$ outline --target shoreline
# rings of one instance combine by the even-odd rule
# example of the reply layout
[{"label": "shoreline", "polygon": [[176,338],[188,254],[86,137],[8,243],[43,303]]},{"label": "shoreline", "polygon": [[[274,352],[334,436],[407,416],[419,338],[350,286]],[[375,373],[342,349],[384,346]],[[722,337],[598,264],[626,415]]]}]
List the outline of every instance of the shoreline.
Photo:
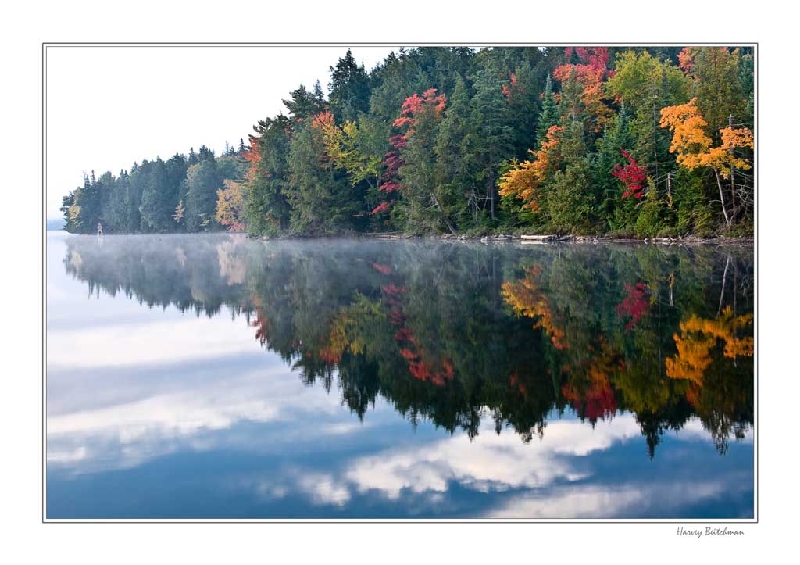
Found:
[{"label": "shoreline", "polygon": [[[374,233],[348,233],[321,235],[288,235],[271,237],[244,232],[215,231],[187,233],[183,232],[159,233],[109,233],[102,236],[136,236],[147,235],[154,236],[189,235],[236,235],[255,240],[270,241],[282,241],[320,239],[347,239],[408,240],[431,240],[490,243],[521,243],[526,245],[567,244],[585,243],[675,245],[730,245],[755,246],[755,237],[731,237],[721,236],[701,237],[697,236],[637,238],[631,237],[540,234],[457,235],[453,234],[419,235],[396,232]],[[56,232],[72,236],[86,235],[96,237],[96,234],[88,234],[72,233],[65,230],[47,230],[47,233]]]},{"label": "shoreline", "polygon": [[681,245],[685,244],[694,245],[739,245],[746,246],[755,244],[755,237],[727,237],[723,236],[701,237],[696,236],[639,238],[631,237],[597,236],[542,234],[454,235],[456,234],[419,235],[399,233],[354,233],[348,234],[313,236],[279,236],[275,237],[247,234],[248,239],[257,239],[266,241],[275,240],[330,239],[339,238],[397,240],[416,240],[426,239],[448,241],[492,243],[518,243],[536,245],[567,243],[589,243],[596,244],[600,243]]}]

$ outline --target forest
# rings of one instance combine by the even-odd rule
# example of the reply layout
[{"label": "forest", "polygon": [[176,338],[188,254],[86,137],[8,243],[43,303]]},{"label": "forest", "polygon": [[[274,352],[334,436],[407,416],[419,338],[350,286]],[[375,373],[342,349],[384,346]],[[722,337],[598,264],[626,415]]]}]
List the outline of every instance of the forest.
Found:
[{"label": "forest", "polygon": [[327,95],[318,80],[310,89],[301,84],[282,100],[286,112],[256,120],[252,134],[218,156],[206,146],[168,158],[135,162],[129,170],[91,174],[63,199],[64,228],[71,233],[93,233],[101,222],[106,233],[188,233],[229,230],[271,237],[325,236],[388,232],[416,235],[453,234],[465,235],[537,233],[638,237],[751,237],[754,230],[754,52],[752,46],[570,47],[530,47],[431,47],[399,49],[369,71],[357,63],[350,50],[331,67]]}]

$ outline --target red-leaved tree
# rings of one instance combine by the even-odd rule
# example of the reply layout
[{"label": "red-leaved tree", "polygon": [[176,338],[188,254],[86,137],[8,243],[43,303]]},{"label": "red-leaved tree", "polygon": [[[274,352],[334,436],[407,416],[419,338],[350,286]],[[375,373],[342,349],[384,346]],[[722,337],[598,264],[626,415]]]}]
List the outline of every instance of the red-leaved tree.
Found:
[{"label": "red-leaved tree", "polygon": [[[431,110],[438,115],[442,115],[447,101],[443,94],[437,94],[435,87],[427,90],[420,95],[415,93],[403,102],[400,116],[391,124],[404,132],[393,135],[389,140],[392,148],[386,154],[383,161],[384,172],[378,189],[388,195],[398,191],[403,187],[399,173],[400,168],[405,164],[402,155],[402,150],[407,144],[410,137],[414,135],[417,122],[419,115],[427,110]],[[376,206],[372,211],[372,215],[387,213],[390,209],[395,200],[389,199]]]},{"label": "red-leaved tree", "polygon": [[647,183],[647,178],[646,169],[639,166],[636,160],[626,150],[622,149],[621,152],[623,157],[628,160],[628,164],[623,166],[616,164],[611,174],[621,180],[626,188],[621,197],[625,198],[632,196],[637,199],[641,199],[644,195],[644,189]]}]

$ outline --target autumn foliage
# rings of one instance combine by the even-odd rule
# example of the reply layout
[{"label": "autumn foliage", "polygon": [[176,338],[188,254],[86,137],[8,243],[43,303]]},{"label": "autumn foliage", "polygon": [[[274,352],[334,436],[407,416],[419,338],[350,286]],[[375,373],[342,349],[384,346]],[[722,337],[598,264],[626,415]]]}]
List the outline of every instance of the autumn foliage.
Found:
[{"label": "autumn foliage", "polygon": [[[389,141],[392,148],[385,155],[382,163],[384,171],[380,178],[379,191],[389,194],[399,191],[404,186],[400,181],[400,168],[405,164],[402,155],[402,151],[415,131],[415,125],[420,115],[424,112],[431,112],[440,117],[445,108],[446,98],[444,94],[437,94],[437,89],[432,88],[427,90],[421,95],[415,93],[403,102],[400,116],[393,121],[392,126],[403,131],[390,137]],[[387,213],[390,209],[395,200],[391,199],[378,204],[371,212],[372,215]]]},{"label": "autumn foliage", "polygon": [[670,151],[677,154],[677,162],[690,170],[700,167],[711,167],[727,180],[731,166],[744,171],[752,168],[748,161],[735,155],[733,150],[739,148],[754,148],[754,140],[752,131],[745,127],[733,128],[729,126],[720,130],[722,142],[718,147],[712,147],[712,140],[705,130],[707,124],[696,105],[696,98],[686,104],[671,106],[661,109],[660,127],[669,128],[673,135]]},{"label": "autumn foliage", "polygon": [[517,77],[515,73],[510,74],[509,84],[503,84],[501,87],[503,94],[506,98],[506,99],[510,99],[512,95],[513,90],[517,85]]},{"label": "autumn foliage", "polygon": [[560,350],[569,348],[565,331],[556,323],[548,295],[539,288],[538,281],[541,274],[541,268],[538,264],[526,269],[524,278],[515,282],[506,281],[502,285],[502,295],[506,303],[510,305],[517,316],[523,316],[537,319],[533,327],[542,328],[549,336],[555,348]]},{"label": "autumn foliage", "polygon": [[565,57],[568,61],[575,52],[580,62],[576,64],[565,64],[557,67],[553,72],[553,77],[564,84],[573,74],[582,88],[580,98],[588,114],[594,118],[592,130],[596,132],[601,131],[609,119],[613,112],[602,100],[604,95],[603,88],[604,80],[613,74],[608,68],[609,58],[609,52],[607,47],[579,47],[565,49]]},{"label": "autumn foliage", "polygon": [[333,114],[329,110],[315,116],[312,122],[312,126],[322,132],[322,138],[326,153],[329,159],[338,164],[343,159],[344,155],[342,144],[343,133],[341,129],[336,126]]},{"label": "autumn foliage", "polygon": [[406,136],[413,135],[416,121],[419,115],[425,111],[432,111],[439,115],[444,111],[446,103],[446,97],[442,94],[437,95],[437,89],[433,88],[427,90],[421,95],[415,94],[407,98],[403,103],[401,109],[401,115],[393,122],[393,126],[399,128],[406,128]]},{"label": "autumn foliage", "polygon": [[631,318],[625,327],[626,331],[630,331],[649,310],[649,299],[650,293],[649,289],[645,283],[640,282],[634,285],[625,284],[625,288],[628,294],[622,302],[616,306],[616,311],[620,317],[626,317]]},{"label": "autumn foliage", "polygon": [[389,319],[396,328],[394,339],[400,348],[399,352],[401,356],[407,363],[409,372],[414,378],[441,386],[454,378],[454,371],[452,363],[447,357],[432,354],[416,336],[412,329],[407,324],[407,320],[400,297],[407,292],[405,288],[389,283],[381,287],[384,299],[391,309]]},{"label": "autumn foliage", "polygon": [[266,344],[269,340],[270,336],[270,322],[265,309],[257,296],[253,296],[253,302],[256,314],[256,319],[250,322],[250,326],[256,328],[255,339],[262,345]]},{"label": "autumn foliage", "polygon": [[622,156],[628,161],[627,165],[622,166],[618,164],[613,167],[612,175],[621,180],[625,186],[625,190],[622,195],[623,199],[632,196],[637,199],[641,199],[644,195],[644,189],[647,183],[647,176],[646,169],[639,166],[635,158],[632,157],[628,151],[621,149]]},{"label": "autumn foliage", "polygon": [[589,347],[590,358],[575,367],[569,368],[568,382],[562,387],[562,393],[580,415],[592,421],[613,417],[617,410],[617,402],[611,382],[611,378],[614,374],[624,370],[626,366],[621,356],[612,350],[606,339],[601,337],[598,346]]},{"label": "autumn foliage", "polygon": [[555,124],[548,129],[546,137],[538,151],[529,151],[534,159],[523,161],[504,174],[498,183],[500,196],[512,196],[523,201],[522,207],[533,212],[540,210],[540,188],[553,169],[557,168],[560,157],[558,148],[560,141],[560,135],[564,128]]},{"label": "autumn foliage", "polygon": [[688,47],[684,47],[680,52],[678,56],[679,64],[680,69],[686,73],[690,73],[694,66],[694,57],[693,48]]},{"label": "autumn foliage", "polygon": [[711,351],[720,341],[724,344],[723,356],[727,358],[748,357],[753,355],[754,342],[753,337],[739,335],[753,324],[753,314],[734,316],[732,309],[727,306],[717,319],[711,320],[693,315],[680,324],[680,333],[673,336],[677,349],[676,355],[666,360],[667,377],[678,379],[687,379],[697,384],[702,384],[703,374],[712,362]]},{"label": "autumn foliage", "polygon": [[[399,180],[399,169],[404,163],[400,153],[403,147],[407,146],[407,137],[403,134],[397,134],[392,136],[389,140],[392,148],[385,156],[383,162],[384,171],[380,179],[378,190],[387,194],[397,192],[402,186]],[[371,211],[372,215],[387,213],[390,209],[395,200],[391,199],[380,203]]]},{"label": "autumn foliage", "polygon": [[[705,237],[723,229],[719,215],[727,222],[726,234],[751,235],[756,211],[753,165],[756,56],[752,46],[551,46],[540,48],[532,46],[418,47],[391,54],[369,72],[357,64],[351,53],[332,67],[327,96],[319,81],[311,91],[301,84],[283,100],[284,111],[256,121],[250,134],[218,156],[208,147],[165,160],[140,159],[116,178],[110,171],[97,178],[93,174],[62,199],[61,213],[69,233],[92,233],[99,222],[112,233],[213,231],[245,228],[255,235],[330,235],[387,230],[412,234],[481,234],[510,232],[651,236],[689,234]],[[244,184],[244,214],[236,220],[217,220],[214,207],[225,179]],[[620,160],[620,147],[630,153]]]},{"label": "autumn foliage", "polygon": [[229,231],[236,232],[243,231],[247,228],[244,219],[245,208],[244,193],[244,189],[242,183],[236,182],[228,179],[224,179],[223,184],[224,188],[217,191],[216,213],[215,218],[220,224],[226,227]]}]

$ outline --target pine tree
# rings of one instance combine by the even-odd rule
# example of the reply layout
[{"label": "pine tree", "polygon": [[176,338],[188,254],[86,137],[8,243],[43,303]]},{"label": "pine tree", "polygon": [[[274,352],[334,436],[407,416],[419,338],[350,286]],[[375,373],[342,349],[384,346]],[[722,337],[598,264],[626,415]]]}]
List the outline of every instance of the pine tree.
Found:
[{"label": "pine tree", "polygon": [[356,121],[360,113],[366,113],[369,109],[370,86],[368,77],[363,65],[357,65],[350,49],[348,49],[344,58],[339,59],[335,67],[330,67],[331,79],[329,86],[329,95],[330,107],[338,125],[348,120]]},{"label": "pine tree", "polygon": [[554,125],[557,125],[559,116],[558,109],[552,89],[552,80],[550,75],[548,74],[542,99],[541,112],[538,120],[536,140],[536,148],[539,149],[546,136],[548,129]]},{"label": "pine tree", "polygon": [[466,83],[460,75],[456,75],[455,87],[439,129],[434,150],[436,157],[435,181],[437,189],[441,194],[439,200],[447,217],[458,218],[458,224],[463,226],[474,225],[478,222],[478,201],[480,189],[476,182],[475,162],[470,156],[467,140],[473,126],[470,121],[471,106],[469,93]]}]

